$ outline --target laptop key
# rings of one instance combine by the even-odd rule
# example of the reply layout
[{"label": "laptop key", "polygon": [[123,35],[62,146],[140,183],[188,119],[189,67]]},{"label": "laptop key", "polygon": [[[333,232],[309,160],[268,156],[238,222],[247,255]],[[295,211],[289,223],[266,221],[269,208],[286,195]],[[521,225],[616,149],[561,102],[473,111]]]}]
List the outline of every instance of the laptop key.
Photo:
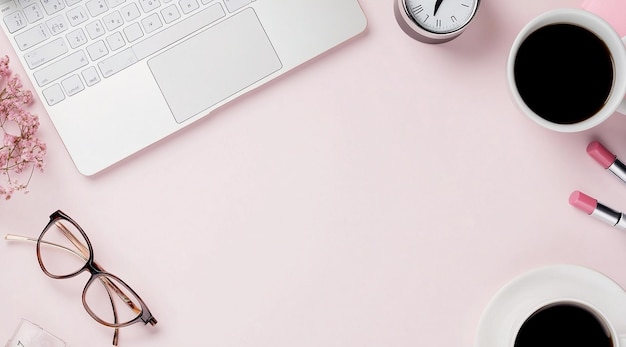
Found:
[{"label": "laptop key", "polygon": [[154,13],[149,16],[141,20],[141,23],[146,33],[150,33],[155,31],[161,28],[163,25],[159,17],[158,13]]},{"label": "laptop key", "polygon": [[28,66],[32,69],[36,68],[68,52],[68,49],[63,38],[58,38],[50,42],[31,51],[25,55],[25,59]]},{"label": "laptop key", "polygon": [[65,96],[60,85],[58,84],[54,84],[48,88],[44,90],[43,91],[42,95],[43,93],[44,98],[48,104],[48,105],[52,106],[56,104],[65,99]]},{"label": "laptop key", "polygon": [[159,0],[139,0],[139,2],[144,12],[147,13],[159,7],[160,7],[161,4],[160,4]]},{"label": "laptop key", "polygon": [[42,4],[46,12],[50,15],[62,10],[65,8],[65,3],[61,0],[42,0]]},{"label": "laptop key", "polygon": [[100,20],[95,20],[95,21],[88,23],[85,27],[89,36],[91,39],[95,39],[105,34],[105,30]]},{"label": "laptop key", "polygon": [[138,61],[138,60],[131,48],[127,48],[114,55],[107,58],[99,62],[98,66],[103,76],[107,78],[115,74],[132,65]]},{"label": "laptop key", "polygon": [[101,14],[106,12],[108,10],[108,6],[104,0],[90,0],[85,3],[87,9],[93,18]]},{"label": "laptop key", "polygon": [[61,83],[64,89],[68,96],[71,96],[76,94],[81,91],[85,88],[80,78],[77,74],[75,74],[63,80]]},{"label": "laptop key", "polygon": [[88,86],[92,86],[101,81],[97,71],[95,67],[91,66],[83,71],[81,73],[87,85]]},{"label": "laptop key", "polygon": [[127,27],[124,28],[123,31],[128,41],[131,42],[135,41],[143,36],[143,32],[139,24],[140,23],[133,23]]},{"label": "laptop key", "polygon": [[0,2],[0,13],[1,15],[5,15],[10,14],[19,9],[19,6],[13,1],[9,1],[5,0],[5,1]]},{"label": "laptop key", "polygon": [[175,4],[172,4],[165,8],[165,9],[161,10],[161,14],[163,17],[166,24],[172,23],[174,21],[180,18],[181,16]]},{"label": "laptop key", "polygon": [[199,8],[199,3],[195,0],[179,0],[179,4],[183,12],[183,13],[187,14]]},{"label": "laptop key", "polygon": [[121,15],[118,10],[108,14],[103,17],[103,21],[108,31],[112,31],[116,29],[124,24],[124,22]]},{"label": "laptop key", "polygon": [[38,3],[33,3],[22,9],[25,15],[28,22],[33,23],[43,18],[44,14]]},{"label": "laptop key", "polygon": [[108,44],[112,51],[115,51],[121,48],[125,45],[125,42],[120,32],[116,32],[112,34],[108,36],[107,36],[106,40]]},{"label": "laptop key", "polygon": [[105,44],[102,40],[100,40],[86,47],[86,49],[92,61],[98,60],[109,53],[107,48]]},{"label": "laptop key", "polygon": [[84,22],[89,19],[89,17],[84,7],[82,6],[78,6],[71,9],[67,12],[67,17],[70,23],[70,25],[75,26]]},{"label": "laptop key", "polygon": [[39,24],[15,36],[15,39],[18,45],[21,50],[25,50],[38,44],[44,41],[50,37],[47,27],[43,24]]},{"label": "laptop key", "polygon": [[141,14],[136,4],[134,3],[128,3],[130,4],[126,5],[121,9],[122,15],[126,22],[129,22],[139,17]]},{"label": "laptop key", "polygon": [[87,42],[87,38],[83,30],[79,28],[67,34],[66,37],[69,43],[71,48],[75,48],[84,44]]},{"label": "laptop key", "polygon": [[46,66],[39,70],[34,72],[33,75],[39,86],[44,86],[52,82],[57,79],[69,74],[74,71],[88,64],[88,59],[83,50],[79,50],[51,64]]},{"label": "laptop key", "polygon": [[50,31],[52,35],[57,35],[67,30],[68,29],[68,25],[65,19],[62,15],[57,15],[51,19],[46,21],[46,24]]},{"label": "laptop key", "polygon": [[[16,11],[4,17],[4,21],[9,31],[9,33],[13,33],[25,27],[26,27],[27,24],[23,14],[19,11]],[[9,11],[12,8],[8,8]],[[0,8],[0,9],[4,9],[5,8]]]}]

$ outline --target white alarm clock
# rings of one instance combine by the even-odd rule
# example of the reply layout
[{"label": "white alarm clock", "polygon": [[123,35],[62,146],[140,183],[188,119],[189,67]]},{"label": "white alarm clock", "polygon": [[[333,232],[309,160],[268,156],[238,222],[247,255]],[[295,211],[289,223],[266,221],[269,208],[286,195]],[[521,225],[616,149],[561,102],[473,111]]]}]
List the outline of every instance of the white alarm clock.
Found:
[{"label": "white alarm clock", "polygon": [[395,5],[394,10],[396,18],[401,28],[411,37],[417,40],[427,43],[441,43],[449,41],[460,35],[473,19],[477,11],[480,0],[395,0]]}]

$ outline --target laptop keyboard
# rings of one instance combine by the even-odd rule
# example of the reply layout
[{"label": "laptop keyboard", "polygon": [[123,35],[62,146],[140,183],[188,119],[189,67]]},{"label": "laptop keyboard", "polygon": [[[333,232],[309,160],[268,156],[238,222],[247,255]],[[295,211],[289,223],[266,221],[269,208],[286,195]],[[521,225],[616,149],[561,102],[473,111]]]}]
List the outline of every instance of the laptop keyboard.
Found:
[{"label": "laptop keyboard", "polygon": [[192,33],[250,4],[254,0],[9,0],[0,4],[0,11],[8,31],[7,35],[17,43],[18,53],[23,55],[27,68],[32,70],[35,82],[43,89],[43,98],[51,107],[115,74]]}]

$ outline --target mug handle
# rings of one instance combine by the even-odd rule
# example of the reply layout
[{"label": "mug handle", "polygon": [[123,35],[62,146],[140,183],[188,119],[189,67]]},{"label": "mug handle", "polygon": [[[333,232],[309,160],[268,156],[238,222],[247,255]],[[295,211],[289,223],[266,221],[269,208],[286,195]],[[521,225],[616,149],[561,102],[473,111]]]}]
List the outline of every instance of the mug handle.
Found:
[{"label": "mug handle", "polygon": [[[626,97],[619,106],[616,111],[621,114],[626,115]],[[623,43],[626,44],[626,36],[622,38]]]}]

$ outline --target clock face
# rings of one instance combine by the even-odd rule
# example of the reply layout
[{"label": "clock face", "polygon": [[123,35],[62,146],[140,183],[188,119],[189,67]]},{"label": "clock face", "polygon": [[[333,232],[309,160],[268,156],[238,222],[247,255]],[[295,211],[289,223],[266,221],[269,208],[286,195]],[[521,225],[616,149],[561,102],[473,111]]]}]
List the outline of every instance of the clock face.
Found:
[{"label": "clock face", "polygon": [[472,18],[476,10],[478,0],[405,0],[405,4],[407,13],[416,24],[430,32],[443,34],[453,32],[465,26]]}]

